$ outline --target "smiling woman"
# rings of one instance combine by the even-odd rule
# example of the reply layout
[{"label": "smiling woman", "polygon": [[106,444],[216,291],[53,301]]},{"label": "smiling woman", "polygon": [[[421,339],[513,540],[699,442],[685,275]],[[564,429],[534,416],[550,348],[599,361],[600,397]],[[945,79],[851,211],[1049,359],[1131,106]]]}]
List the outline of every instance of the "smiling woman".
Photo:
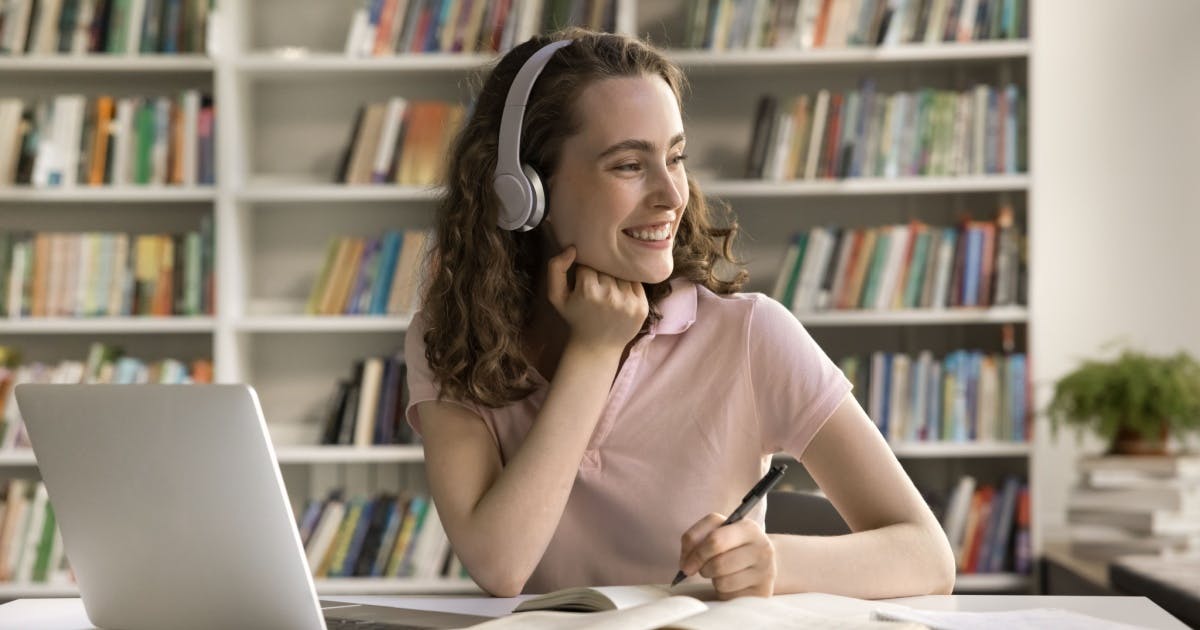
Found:
[{"label": "smiling woman", "polygon": [[[498,596],[584,585],[661,583],[679,571],[709,579],[721,598],[817,590],[867,598],[949,592],[955,567],[945,535],[875,427],[850,394],[851,384],[789,311],[764,295],[738,292],[748,276],[731,254],[738,224],[714,225],[704,197],[686,171],[680,70],[642,41],[572,28],[516,46],[491,69],[469,120],[452,148],[422,309],[408,329],[405,348],[410,394],[407,419],[422,437],[433,503],[455,551],[479,586]],[[721,527],[725,515],[768,468],[773,452],[790,452],[806,466],[855,533],[831,538],[765,534],[762,503],[737,523]],[[722,260],[737,269],[727,280],[714,272]],[[545,182],[544,220],[539,215],[540,183]]]}]

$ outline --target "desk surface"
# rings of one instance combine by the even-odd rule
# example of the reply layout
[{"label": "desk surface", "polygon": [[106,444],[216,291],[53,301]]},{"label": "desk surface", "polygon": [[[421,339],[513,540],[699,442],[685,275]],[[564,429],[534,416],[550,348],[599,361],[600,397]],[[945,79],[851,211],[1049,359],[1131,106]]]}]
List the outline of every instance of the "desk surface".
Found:
[{"label": "desk surface", "polygon": [[[1186,626],[1145,597],[1054,596],[953,595],[913,597],[884,600],[920,609],[971,611],[1000,611],[1036,608],[1059,608],[1109,620],[1154,629],[1187,630]],[[81,602],[78,598],[28,599],[14,601],[0,606],[0,630],[95,630],[88,621]],[[462,612],[491,616],[507,615],[523,598],[376,596],[337,596],[322,599],[420,609]],[[815,611],[830,614],[849,611],[831,610]]]}]

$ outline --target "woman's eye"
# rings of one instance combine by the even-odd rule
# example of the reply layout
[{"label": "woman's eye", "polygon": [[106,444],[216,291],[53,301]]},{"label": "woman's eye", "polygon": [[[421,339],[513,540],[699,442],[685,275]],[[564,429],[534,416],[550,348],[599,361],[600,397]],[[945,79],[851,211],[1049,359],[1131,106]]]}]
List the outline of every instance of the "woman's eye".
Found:
[{"label": "woman's eye", "polygon": [[629,163],[631,164],[626,164],[618,166],[616,170],[624,170],[635,171],[640,168],[640,165],[636,163]]},{"label": "woman's eye", "polygon": [[[618,170],[624,170],[628,172],[635,172],[640,169],[640,164],[636,163],[629,163],[614,167]],[[688,156],[685,154],[680,154],[673,157],[671,161],[671,165],[676,165],[681,163],[686,160]]]},{"label": "woman's eye", "polygon": [[678,154],[674,159],[674,163],[678,164],[681,163],[687,159],[689,157],[685,154]]}]

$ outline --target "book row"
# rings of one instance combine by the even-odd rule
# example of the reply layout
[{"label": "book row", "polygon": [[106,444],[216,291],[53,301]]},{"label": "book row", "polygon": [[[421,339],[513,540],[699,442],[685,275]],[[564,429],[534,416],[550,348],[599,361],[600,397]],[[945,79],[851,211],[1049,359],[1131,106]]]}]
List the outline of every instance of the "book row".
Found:
[{"label": "book row", "polygon": [[744,175],[748,179],[780,180],[918,176],[954,176],[1025,173],[1027,106],[1024,90],[1011,83],[1004,86],[979,85],[961,91],[926,88],[888,93],[877,91],[874,79],[866,78],[857,89],[842,92],[822,89],[815,95],[803,94],[785,101],[771,94],[761,96],[757,105]]},{"label": "book row", "polygon": [[687,3],[685,47],[719,51],[746,49],[804,49],[887,46],[1027,38],[1027,8],[1024,0],[779,0],[772,2],[749,0],[698,0]]},{"label": "book row", "polygon": [[372,498],[358,497],[346,498],[341,490],[334,490],[326,498],[309,500],[300,516],[298,525],[310,568],[314,577],[466,578],[466,572],[451,548],[435,506],[427,495],[381,494]]},{"label": "book row", "polygon": [[786,252],[771,296],[799,315],[810,312],[853,309],[880,310],[1010,306],[1025,303],[1027,290],[1024,236],[1017,232],[1010,207],[1001,207],[995,222],[964,219],[959,226],[933,226],[918,222],[858,228],[818,226],[794,236]]},{"label": "book row", "polygon": [[467,107],[456,103],[441,101],[417,101],[395,96],[386,102],[364,104],[358,108],[347,144],[342,152],[335,178],[335,182],[347,184],[391,183],[403,185],[428,186],[440,183],[442,162],[454,136],[468,114]]},{"label": "book row", "polygon": [[312,287],[305,309],[308,315],[403,315],[415,311],[419,297],[420,275],[427,245],[432,242],[431,233],[424,230],[390,230],[379,236],[338,236],[330,239],[323,264]]},{"label": "book row", "polygon": [[92,344],[84,361],[64,360],[54,364],[38,362],[21,364],[19,352],[9,347],[0,346],[0,449],[28,448],[30,444],[16,401],[14,387],[22,383],[62,383],[139,384],[149,383],[166,384],[209,383],[213,382],[213,365],[210,359],[196,359],[188,361],[171,358],[149,361],[126,355],[121,348],[97,342]]},{"label": "book row", "polygon": [[127,97],[68,95],[30,101],[12,98],[0,99],[0,185],[31,185],[37,187],[57,187],[115,185],[175,185],[188,186],[214,183],[214,142],[215,108],[211,97],[192,89],[173,96],[131,96]]},{"label": "book row", "polygon": [[3,501],[0,505],[0,582],[26,584],[67,584],[75,581],[67,563],[62,538],[44,483],[15,478],[6,482]]},{"label": "book row", "polygon": [[505,51],[540,32],[547,32],[569,24],[610,32],[615,30],[616,0],[502,0],[491,2],[484,0],[362,0],[361,5],[354,13],[345,44],[346,56],[365,57],[412,53],[488,53]]},{"label": "book row", "polygon": [[0,232],[0,313],[12,318],[33,317],[89,317],[146,315],[159,316],[187,316],[210,315],[214,312],[213,232],[210,219],[206,216],[199,231],[176,234],[158,234],[27,232]]},{"label": "book row", "polygon": [[326,414],[326,421],[322,434],[322,444],[366,446],[385,444],[413,444],[419,441],[404,417],[409,398],[405,364],[400,358],[392,356],[378,356],[355,361],[349,379],[339,379]]},{"label": "book row", "polygon": [[856,396],[889,442],[945,441],[950,442],[1024,442],[1030,439],[1031,390],[1026,356],[1022,354],[988,354],[978,351],[956,350],[937,360],[930,351],[922,351],[916,356],[900,353],[876,352],[867,357],[849,356],[838,362],[844,373],[853,384]]},{"label": "book row", "polygon": [[1006,476],[1000,484],[980,484],[973,476],[962,476],[953,490],[942,517],[942,524],[956,556],[959,573],[987,573],[1010,572],[1029,574],[1032,568],[1030,521],[1030,499],[1028,482],[1015,476]]},{"label": "book row", "polygon": [[156,53],[203,53],[206,49],[206,41],[213,0],[8,0],[0,4],[0,54],[30,55],[107,53],[120,54]]}]

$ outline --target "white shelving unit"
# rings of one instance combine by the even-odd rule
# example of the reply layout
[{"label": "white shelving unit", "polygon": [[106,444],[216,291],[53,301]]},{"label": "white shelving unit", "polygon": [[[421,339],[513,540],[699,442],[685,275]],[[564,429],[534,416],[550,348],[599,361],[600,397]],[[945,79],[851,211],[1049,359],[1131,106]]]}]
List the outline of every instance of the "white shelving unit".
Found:
[{"label": "white shelving unit", "polygon": [[[212,317],[170,319],[0,320],[0,344],[17,345],[38,360],[79,359],[92,339],[118,340],[130,355],[151,359],[189,354],[212,357],[218,383],[251,382],[259,392],[295,509],[334,486],[382,489],[423,486],[421,447],[313,447],[334,382],[362,355],[400,352],[408,317],[307,317],[301,312],[330,236],[431,227],[436,188],[393,186],[343,186],[332,180],[359,103],[395,96],[466,100],[466,79],[494,58],[487,55],[414,55],[383,59],[347,59],[340,54],[354,5],[313,0],[217,1],[220,23],[212,56],[0,57],[0,95],[41,96],[70,92],[170,93],[183,86],[204,88],[217,103],[217,186],[44,189],[0,189],[0,229],[193,230],[200,215],[212,214],[216,229],[217,313]],[[791,233],[817,222],[855,221],[880,224],[915,216],[936,222],[967,206],[982,215],[992,212],[999,194],[1018,199],[1018,221],[1024,226],[1030,175],[777,182],[738,180],[749,142],[754,100],[768,90],[784,97],[825,87],[843,89],[865,74],[880,78],[880,89],[952,85],[975,78],[1021,75],[1032,51],[1029,42],[990,42],[967,45],[907,46],[885,50],[757,51],[718,53],[673,50],[668,54],[686,69],[693,87],[686,104],[691,159],[705,193],[730,202],[746,232],[741,254],[749,261],[753,290],[769,290]],[[824,313],[799,315],[823,345],[846,348],[858,343],[911,341],[914,328],[956,339],[1009,323],[1023,328],[1029,317],[1024,308],[980,310]],[[1030,448],[1024,444],[897,444],[894,451],[906,462],[948,461],[968,466],[1015,465],[1027,473]],[[321,594],[473,592],[471,582],[343,579],[317,582]],[[662,17],[679,11],[683,0],[619,0],[618,30],[664,42]],[[0,598],[73,595],[73,586],[0,584]],[[959,583],[972,591],[1023,588],[1024,576],[963,576]],[[0,474],[25,474],[36,464],[29,452],[0,452]]]}]

